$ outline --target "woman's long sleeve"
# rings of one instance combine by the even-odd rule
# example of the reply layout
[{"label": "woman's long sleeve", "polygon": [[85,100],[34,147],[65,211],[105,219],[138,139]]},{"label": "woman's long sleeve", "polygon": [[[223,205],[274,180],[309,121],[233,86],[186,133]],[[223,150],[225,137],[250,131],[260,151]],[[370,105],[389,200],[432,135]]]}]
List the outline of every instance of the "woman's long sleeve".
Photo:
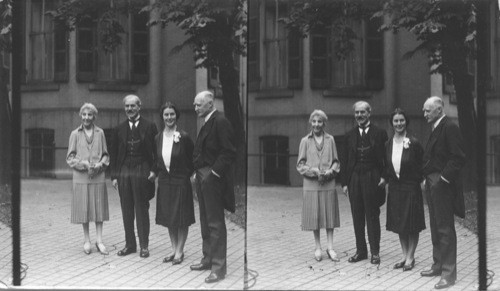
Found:
[{"label": "woman's long sleeve", "polygon": [[108,152],[106,139],[104,134],[102,131],[101,138],[101,148],[102,156],[100,160],[100,162],[103,166],[103,170],[104,169],[110,164],[110,157]]},{"label": "woman's long sleeve", "polygon": [[307,139],[302,139],[299,148],[298,159],[296,167],[298,172],[302,175],[308,177],[316,177],[317,175],[315,171],[308,165],[307,164]]},{"label": "woman's long sleeve", "polygon": [[80,171],[86,171],[87,169],[88,161],[83,161],[79,158],[77,150],[77,134],[76,132],[72,132],[70,136],[68,148],[67,158],[66,159],[67,163],[70,167]]},{"label": "woman's long sleeve", "polygon": [[339,173],[340,169],[340,162],[338,156],[336,145],[336,144],[333,138],[332,137],[332,142],[331,146],[332,150],[332,163],[330,169],[331,170],[337,174]]}]

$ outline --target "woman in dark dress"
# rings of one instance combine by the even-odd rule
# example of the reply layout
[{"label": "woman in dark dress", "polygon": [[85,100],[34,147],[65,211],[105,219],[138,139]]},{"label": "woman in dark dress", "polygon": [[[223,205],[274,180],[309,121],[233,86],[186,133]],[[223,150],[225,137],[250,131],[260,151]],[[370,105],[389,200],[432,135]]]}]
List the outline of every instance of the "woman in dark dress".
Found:
[{"label": "woman in dark dress", "polygon": [[188,227],[195,222],[192,188],[190,181],[190,177],[194,170],[192,159],[194,145],[192,140],[186,132],[178,129],[177,124],[180,114],[175,105],[168,101],[160,110],[165,127],[155,138],[157,150],[157,160],[155,166],[155,171],[158,177],[156,224],[167,226],[173,250],[162,262],[170,262],[174,265],[182,263],[184,257],[184,253],[183,249],[188,235]]},{"label": "woman in dark dress", "polygon": [[415,261],[414,256],[419,237],[419,232],[425,229],[425,223],[423,203],[423,198],[420,185],[423,179],[421,171],[422,167],[423,148],[417,139],[408,135],[407,130],[409,123],[408,117],[403,110],[397,108],[390,116],[389,120],[394,132],[393,137],[386,142],[386,162],[387,166],[385,178],[388,183],[387,218],[386,229],[399,234],[400,242],[402,247],[403,255],[401,261],[394,265],[394,269],[403,268],[403,271],[409,271],[414,267]]}]

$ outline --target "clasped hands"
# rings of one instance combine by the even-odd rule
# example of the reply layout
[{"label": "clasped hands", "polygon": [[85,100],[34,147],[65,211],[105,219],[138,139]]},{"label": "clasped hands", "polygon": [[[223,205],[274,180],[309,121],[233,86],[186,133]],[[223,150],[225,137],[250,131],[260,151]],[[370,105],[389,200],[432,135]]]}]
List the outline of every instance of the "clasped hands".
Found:
[{"label": "clasped hands", "polygon": [[316,176],[318,179],[319,184],[324,184],[332,180],[336,176],[337,172],[332,169],[324,170],[320,170],[317,168],[312,168],[311,170],[314,176]]},{"label": "clasped hands", "polygon": [[103,168],[103,164],[101,162],[95,163],[94,163],[84,160],[82,163],[84,167],[87,171],[90,179],[91,179],[101,172]]}]

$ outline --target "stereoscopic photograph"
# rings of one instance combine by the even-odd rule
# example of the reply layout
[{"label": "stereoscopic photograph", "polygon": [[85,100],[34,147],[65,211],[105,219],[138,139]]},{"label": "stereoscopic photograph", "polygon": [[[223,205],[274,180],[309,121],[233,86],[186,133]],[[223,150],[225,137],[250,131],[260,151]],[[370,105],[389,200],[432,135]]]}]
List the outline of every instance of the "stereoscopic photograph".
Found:
[{"label": "stereoscopic photograph", "polygon": [[0,134],[0,289],[97,289],[336,290],[500,290],[500,229],[496,222],[500,216],[500,8],[497,0],[0,0]]}]

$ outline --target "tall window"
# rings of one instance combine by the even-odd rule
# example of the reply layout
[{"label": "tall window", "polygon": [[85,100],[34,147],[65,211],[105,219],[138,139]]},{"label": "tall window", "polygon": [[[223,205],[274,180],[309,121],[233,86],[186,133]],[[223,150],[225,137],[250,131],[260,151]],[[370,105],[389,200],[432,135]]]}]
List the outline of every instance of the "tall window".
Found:
[{"label": "tall window", "polygon": [[96,18],[91,19],[87,19],[79,23],[77,31],[77,79],[81,82],[110,82],[131,81],[139,83],[145,83],[148,81],[149,67],[149,30],[147,26],[148,16],[146,13],[123,14],[119,16],[118,21],[126,32],[120,33],[121,43],[111,52],[105,52],[101,47],[101,40],[99,34],[99,27]]},{"label": "tall window", "polygon": [[[279,21],[280,18],[287,16],[289,2],[282,0],[265,0],[263,1],[251,1],[249,5],[249,29],[248,52],[249,90],[261,89],[299,88],[302,84],[302,38],[290,34],[283,22]],[[260,41],[263,41],[262,52],[264,66],[260,67],[261,55],[260,48]],[[261,17],[259,5],[264,5],[264,13]],[[261,39],[259,23],[262,26],[263,35]]]},{"label": "tall window", "polygon": [[37,128],[26,130],[28,147],[29,175],[31,177],[54,177],[55,175],[54,169],[55,159],[55,154],[54,129]]},{"label": "tall window", "polygon": [[288,137],[280,136],[266,136],[261,138],[261,147],[263,171],[263,180],[265,184],[274,184],[289,185],[289,150],[288,143],[289,145]]},{"label": "tall window", "polygon": [[383,86],[383,42],[382,33],[377,31],[379,24],[377,20],[351,21],[346,24],[351,27],[358,37],[353,40],[354,48],[351,53],[344,58],[338,58],[336,54],[336,42],[332,36],[332,32],[330,28],[313,31],[311,34],[311,39],[310,43],[311,47],[311,87],[317,89],[381,89]]},{"label": "tall window", "polygon": [[53,18],[47,11],[54,9],[59,1],[53,0],[31,0],[26,3],[27,7],[27,25],[28,31],[27,48],[27,81],[32,82],[59,81],[66,81],[68,77],[68,37],[67,33],[60,23],[55,22]]},{"label": "tall window", "polygon": [[284,24],[278,21],[278,19],[286,16],[287,8],[287,4],[279,1],[265,1],[265,26],[264,37],[265,71],[265,82],[264,86],[267,88],[281,88],[286,87],[286,73],[287,69],[286,50],[286,29]]}]

